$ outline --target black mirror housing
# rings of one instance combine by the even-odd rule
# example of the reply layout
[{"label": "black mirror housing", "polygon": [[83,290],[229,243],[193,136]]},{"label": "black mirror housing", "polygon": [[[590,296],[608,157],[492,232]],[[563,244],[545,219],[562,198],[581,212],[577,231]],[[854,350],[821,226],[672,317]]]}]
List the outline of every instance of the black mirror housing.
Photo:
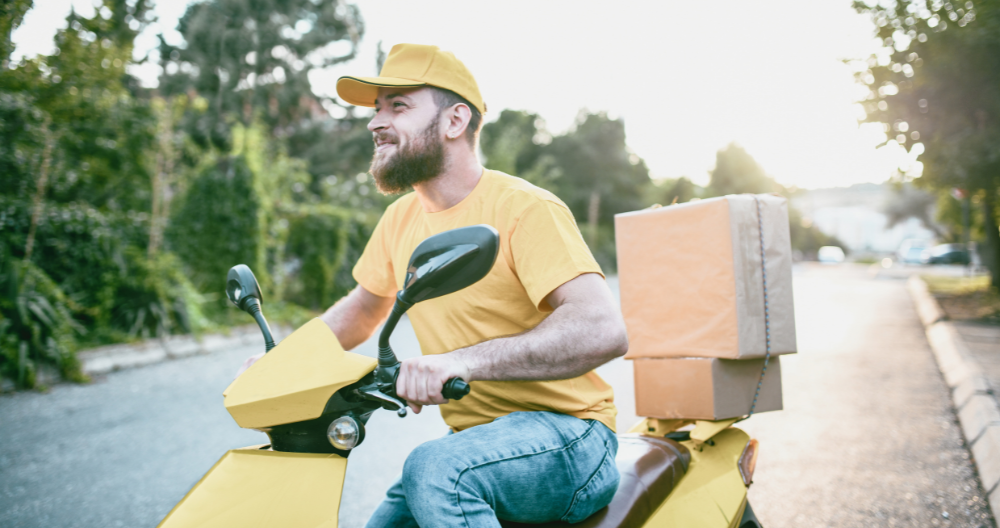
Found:
[{"label": "black mirror housing", "polygon": [[227,276],[226,294],[230,301],[243,311],[249,311],[251,302],[250,299],[256,299],[258,304],[262,304],[262,294],[258,283],[253,273],[249,267],[244,264],[238,264],[230,269]]},{"label": "black mirror housing", "polygon": [[499,251],[499,235],[496,229],[489,225],[481,224],[446,231],[427,238],[417,246],[410,259],[403,288],[397,297],[403,304],[408,305],[446,295],[468,287],[486,276],[493,267]]},{"label": "black mirror housing", "polygon": [[244,264],[238,264],[230,269],[227,275],[226,294],[230,301],[243,311],[253,316],[261,330],[265,341],[265,351],[269,351],[276,346],[269,326],[262,312],[262,294],[258,283],[251,269]]},{"label": "black mirror housing", "polygon": [[427,238],[417,246],[410,258],[403,288],[397,295],[392,310],[381,331],[379,341],[379,367],[376,372],[377,380],[382,390],[393,391],[399,362],[389,344],[389,338],[399,319],[413,304],[452,293],[472,285],[487,275],[493,267],[499,252],[499,233],[492,226],[482,224],[445,231]]}]

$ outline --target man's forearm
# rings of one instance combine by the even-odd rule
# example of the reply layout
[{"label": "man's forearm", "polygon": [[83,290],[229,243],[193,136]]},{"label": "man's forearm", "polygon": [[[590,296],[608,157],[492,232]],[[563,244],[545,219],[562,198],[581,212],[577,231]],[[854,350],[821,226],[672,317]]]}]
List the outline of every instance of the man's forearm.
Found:
[{"label": "man's forearm", "polygon": [[589,305],[566,303],[559,307],[535,328],[525,333],[491,340],[452,352],[469,368],[472,380],[497,381],[547,380],[567,379],[581,375],[625,353],[628,347],[627,335],[619,317],[613,317]]},{"label": "man's forearm", "polygon": [[366,341],[385,318],[392,303],[392,299],[379,297],[364,290],[361,286],[357,286],[354,290],[331,307],[320,317],[333,331],[344,350],[351,350]]}]

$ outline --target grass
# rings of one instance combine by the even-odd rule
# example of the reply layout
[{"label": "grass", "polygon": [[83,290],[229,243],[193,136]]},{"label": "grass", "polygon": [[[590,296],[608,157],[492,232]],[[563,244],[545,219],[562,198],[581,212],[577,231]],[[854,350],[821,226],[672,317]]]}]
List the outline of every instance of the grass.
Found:
[{"label": "grass", "polygon": [[947,316],[952,320],[976,321],[1000,326],[1000,293],[990,287],[990,280],[989,276],[963,277],[921,276],[923,280],[927,283],[930,291],[938,301]]}]

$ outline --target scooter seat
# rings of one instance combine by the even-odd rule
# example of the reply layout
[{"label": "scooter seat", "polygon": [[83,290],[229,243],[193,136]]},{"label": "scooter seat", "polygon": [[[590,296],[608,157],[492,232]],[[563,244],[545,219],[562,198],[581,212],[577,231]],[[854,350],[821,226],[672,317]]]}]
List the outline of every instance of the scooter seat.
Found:
[{"label": "scooter seat", "polygon": [[[673,440],[632,434],[618,435],[619,446],[615,461],[621,478],[618,490],[609,505],[583,521],[572,526],[576,528],[637,528],[642,526],[650,516],[664,501],[686,472],[692,456],[685,446]],[[501,525],[506,528],[533,528],[566,527],[571,525],[560,522],[553,522],[541,524],[524,524],[501,520]]]}]

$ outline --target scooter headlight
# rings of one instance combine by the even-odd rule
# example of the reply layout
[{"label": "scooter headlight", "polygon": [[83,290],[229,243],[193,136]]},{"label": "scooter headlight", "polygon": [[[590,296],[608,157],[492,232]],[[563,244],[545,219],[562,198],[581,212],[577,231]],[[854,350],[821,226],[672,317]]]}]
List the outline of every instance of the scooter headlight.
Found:
[{"label": "scooter headlight", "polygon": [[336,448],[342,450],[349,450],[360,444],[364,436],[364,432],[363,425],[350,416],[341,416],[331,422],[328,428],[327,436],[331,444]]},{"label": "scooter headlight", "polygon": [[745,447],[738,461],[738,465],[741,476],[745,485],[749,486],[752,482],[754,472],[758,454],[758,441],[752,438]]}]

